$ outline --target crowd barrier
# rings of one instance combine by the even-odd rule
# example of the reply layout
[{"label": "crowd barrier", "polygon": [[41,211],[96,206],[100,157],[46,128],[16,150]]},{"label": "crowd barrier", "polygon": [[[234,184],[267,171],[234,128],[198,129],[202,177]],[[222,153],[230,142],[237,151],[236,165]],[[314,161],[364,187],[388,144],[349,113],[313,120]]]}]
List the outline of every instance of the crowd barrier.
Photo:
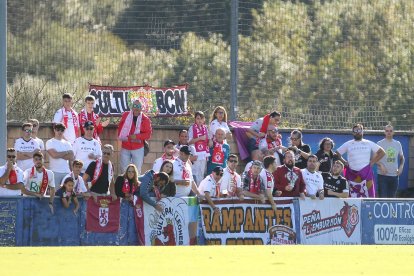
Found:
[{"label": "crowd barrier", "polygon": [[127,202],[121,202],[119,230],[115,233],[95,233],[86,231],[86,202],[81,199],[78,214],[73,214],[73,205],[68,209],[63,208],[57,198],[54,203],[55,213],[51,214],[47,199],[40,200],[35,198],[8,197],[10,198],[0,198],[0,246],[65,246],[88,245],[175,245],[204,244],[210,245],[259,244],[414,244],[414,200],[376,199],[347,199],[327,198],[320,200],[289,198],[275,198],[277,205],[277,212],[272,211],[269,204],[265,204],[249,199],[242,201],[235,199],[217,199],[214,204],[222,210],[220,215],[214,213],[208,204],[204,203],[199,204],[195,198],[162,198],[164,212],[158,213],[151,206],[144,204],[137,209]]}]

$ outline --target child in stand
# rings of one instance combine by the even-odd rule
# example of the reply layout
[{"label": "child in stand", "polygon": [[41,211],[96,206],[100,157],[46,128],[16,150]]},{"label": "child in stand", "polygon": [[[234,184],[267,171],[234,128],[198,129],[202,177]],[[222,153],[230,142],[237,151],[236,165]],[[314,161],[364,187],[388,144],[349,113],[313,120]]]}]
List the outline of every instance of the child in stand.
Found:
[{"label": "child in stand", "polygon": [[231,138],[232,136],[231,132],[227,124],[227,113],[224,107],[220,106],[217,106],[214,110],[214,111],[211,118],[210,126],[209,139],[210,139],[209,144],[210,148],[213,144],[213,139],[216,132],[218,128],[222,128],[225,132],[225,140]]},{"label": "child in stand", "polygon": [[201,111],[197,111],[195,114],[195,123],[189,128],[188,133],[189,145],[194,144],[195,149],[197,158],[193,163],[192,168],[193,175],[195,178],[197,185],[198,186],[203,179],[206,171],[207,160],[210,155],[209,142],[207,126],[205,124],[205,114]]},{"label": "child in stand", "polygon": [[227,167],[227,160],[230,154],[230,147],[225,141],[225,130],[220,128],[218,128],[215,133],[215,135],[213,139],[213,144],[211,148],[210,146],[210,156],[207,165],[207,174],[211,174],[214,168],[218,166],[222,167],[223,169]]},{"label": "child in stand", "polygon": [[71,177],[67,177],[64,181],[63,186],[55,193],[56,197],[60,198],[64,207],[65,208],[69,208],[71,201],[73,201],[75,207],[73,211],[73,212],[76,216],[76,214],[79,208],[79,203],[77,199],[76,195],[73,189],[74,187],[74,179]]}]

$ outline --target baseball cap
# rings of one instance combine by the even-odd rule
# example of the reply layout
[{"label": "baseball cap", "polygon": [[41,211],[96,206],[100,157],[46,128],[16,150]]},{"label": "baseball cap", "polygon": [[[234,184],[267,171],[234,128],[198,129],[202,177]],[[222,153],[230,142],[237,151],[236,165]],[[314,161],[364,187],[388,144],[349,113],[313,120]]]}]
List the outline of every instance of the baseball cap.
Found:
[{"label": "baseball cap", "polygon": [[182,152],[188,155],[192,155],[191,154],[189,147],[186,145],[185,145],[180,148],[180,152]]},{"label": "baseball cap", "polygon": [[171,140],[166,140],[164,143],[164,147],[165,147],[170,144],[175,145],[175,142]]},{"label": "baseball cap", "polygon": [[84,124],[84,128],[87,128],[92,126],[93,128],[94,126],[94,125],[92,121],[86,121]]}]

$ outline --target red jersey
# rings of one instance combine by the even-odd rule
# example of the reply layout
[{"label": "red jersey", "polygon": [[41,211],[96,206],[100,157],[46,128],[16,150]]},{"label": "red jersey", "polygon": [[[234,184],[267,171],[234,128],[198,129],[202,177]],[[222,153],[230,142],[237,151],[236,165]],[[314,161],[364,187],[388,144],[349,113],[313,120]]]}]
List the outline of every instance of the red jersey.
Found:
[{"label": "red jersey", "polygon": [[[282,191],[281,197],[299,197],[301,193],[305,193],[306,186],[303,179],[302,174],[300,169],[294,166],[291,171],[286,165],[281,165],[283,166],[279,166],[273,174],[276,188],[278,191]],[[289,185],[294,186],[293,190],[289,192],[285,190],[285,187]]]}]

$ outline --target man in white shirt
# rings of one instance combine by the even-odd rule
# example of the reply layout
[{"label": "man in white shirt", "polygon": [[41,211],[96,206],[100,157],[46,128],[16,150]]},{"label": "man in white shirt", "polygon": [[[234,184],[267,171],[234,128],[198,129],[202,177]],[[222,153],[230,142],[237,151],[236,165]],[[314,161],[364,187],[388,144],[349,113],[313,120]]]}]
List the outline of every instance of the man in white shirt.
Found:
[{"label": "man in white shirt", "polygon": [[80,138],[80,127],[77,112],[73,110],[72,106],[73,104],[72,95],[68,93],[64,93],[62,97],[62,101],[63,107],[56,112],[54,116],[53,123],[62,123],[65,125],[66,129],[64,136],[65,139],[72,144],[78,136]]},{"label": "man in white shirt", "polygon": [[179,157],[173,162],[173,168],[174,174],[173,172],[174,181],[176,185],[176,197],[185,197],[190,195],[191,191],[197,194],[199,194],[197,187],[194,181],[193,182],[193,177],[191,167],[189,160],[191,153],[187,145],[180,148]]},{"label": "man in white shirt", "polygon": [[46,195],[46,192],[49,187],[49,191],[50,189],[49,207],[53,215],[54,209],[53,204],[55,193],[55,186],[54,175],[52,171],[45,169],[43,162],[43,154],[39,152],[33,153],[33,160],[34,166],[24,171],[24,182],[27,190],[35,195],[40,198]]},{"label": "man in white shirt", "polygon": [[[338,157],[345,165],[350,167],[346,170],[346,174],[345,176],[349,182],[351,197],[375,197],[375,186],[373,181],[374,179],[372,168],[373,165],[379,161],[385,155],[385,151],[375,143],[369,140],[363,139],[363,126],[359,124],[354,125],[352,130],[354,138],[355,139],[345,142],[342,146],[338,148],[337,153]],[[348,162],[343,159],[342,155],[346,153]],[[357,179],[360,182],[356,182]]]},{"label": "man in white shirt", "polygon": [[24,123],[22,126],[22,137],[17,139],[15,143],[14,147],[17,153],[17,166],[24,171],[29,168],[33,167],[34,163],[33,162],[33,153],[41,152],[39,144],[31,137],[33,125],[29,123]]},{"label": "man in white shirt", "polygon": [[45,154],[45,146],[43,140],[38,137],[38,133],[39,127],[40,125],[38,120],[36,119],[29,119],[28,122],[32,124],[33,128],[32,129],[32,133],[31,137],[36,141],[37,141],[40,147],[42,154]]},{"label": "man in white shirt", "polygon": [[316,155],[311,155],[308,157],[307,164],[307,168],[303,169],[301,169],[302,176],[306,186],[306,195],[312,199],[316,199],[318,196],[320,200],[324,200],[324,181],[321,173],[317,171],[318,163],[318,159]]},{"label": "man in white shirt", "polygon": [[93,137],[93,133],[94,129],[93,122],[87,121],[84,125],[85,135],[76,139],[72,146],[73,148],[74,158],[82,161],[83,163],[82,174],[85,172],[91,162],[97,159],[102,157],[102,152],[100,143],[95,139]]},{"label": "man in white shirt", "polygon": [[215,205],[211,198],[218,198],[220,194],[220,184],[219,182],[223,175],[223,168],[219,166],[218,166],[213,169],[212,173],[203,179],[200,184],[198,188],[198,192],[199,191],[201,195],[204,195],[206,200],[211,207],[215,213],[220,213],[220,209],[217,207]]},{"label": "man in white shirt", "polygon": [[164,143],[164,152],[162,156],[154,161],[153,168],[152,168],[154,172],[159,172],[159,171],[161,168],[162,163],[167,160],[171,161],[172,163],[176,159],[175,154],[176,151],[175,146],[175,142],[174,142],[171,140],[166,140]]},{"label": "man in white shirt", "polygon": [[237,196],[240,200],[244,199],[242,188],[241,177],[236,171],[237,166],[238,162],[238,158],[235,154],[230,154],[228,158],[227,166],[224,170],[223,176],[220,182],[221,197],[233,197]]},{"label": "man in white shirt", "polygon": [[23,184],[23,171],[17,166],[16,161],[16,152],[14,148],[7,148],[7,161],[5,165],[0,167],[0,196],[20,196],[22,192]]},{"label": "man in white shirt", "polygon": [[63,139],[63,137],[65,130],[65,126],[61,123],[56,123],[53,127],[54,133],[54,137],[46,142],[46,147],[49,157],[49,169],[53,171],[56,186],[60,185],[64,176],[71,172],[69,164],[73,161],[74,156],[71,144],[67,141]]}]

